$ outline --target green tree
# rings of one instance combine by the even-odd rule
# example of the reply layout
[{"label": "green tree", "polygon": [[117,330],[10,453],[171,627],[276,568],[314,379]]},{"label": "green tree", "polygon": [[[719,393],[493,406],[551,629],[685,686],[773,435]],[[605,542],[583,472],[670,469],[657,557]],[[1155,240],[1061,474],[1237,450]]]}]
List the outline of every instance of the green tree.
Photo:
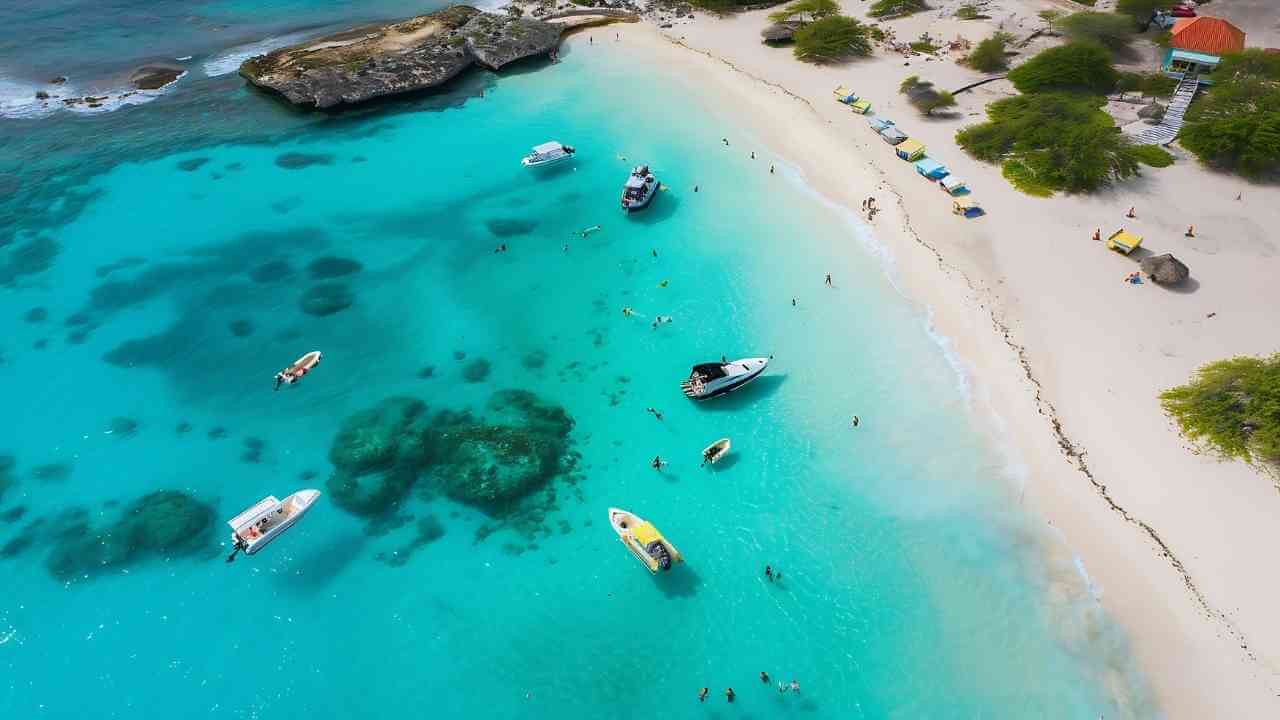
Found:
[{"label": "green tree", "polygon": [[1048,9],[1039,12],[1038,15],[1046,24],[1047,29],[1052,33],[1056,33],[1059,29],[1058,24],[1064,16],[1064,12],[1053,9]]},{"label": "green tree", "polygon": [[1137,174],[1139,165],[1145,157],[1125,135],[1116,132],[1111,117],[1100,109],[1106,99],[1099,97],[1058,92],[1023,95],[998,101],[988,106],[986,122],[963,129],[956,134],[957,144],[978,159],[1005,165],[1005,175],[1021,189],[1042,188],[1047,194],[1057,190],[1073,193],[1088,192]]},{"label": "green tree", "polygon": [[926,115],[931,115],[936,110],[956,105],[954,97],[950,92],[937,90],[932,82],[920,80],[918,76],[913,75],[906,78],[900,85],[900,93],[907,95],[909,101],[917,110]]},{"label": "green tree", "polygon": [[868,11],[869,17],[894,17],[903,16],[930,9],[924,0],[878,0],[871,5]]},{"label": "green tree", "polygon": [[1254,177],[1280,168],[1280,58],[1269,56],[1259,49],[1251,49],[1243,53],[1226,56],[1214,73],[1215,83],[1210,90],[1191,104],[1179,136],[1179,142],[1202,161],[1214,166],[1237,171],[1246,176]]},{"label": "green tree", "polygon": [[1131,17],[1138,25],[1145,25],[1151,18],[1154,11],[1158,9],[1167,9],[1172,3],[1168,0],[1118,0],[1116,12]]},{"label": "green tree", "polygon": [[1237,357],[1210,363],[1200,368],[1188,384],[1172,388],[1160,394],[1160,401],[1165,411],[1175,420],[1186,437],[1201,447],[1223,458],[1241,459],[1247,462],[1280,463],[1280,353],[1267,357]]},{"label": "green tree", "polygon": [[802,19],[815,20],[838,14],[840,5],[834,0],[795,0],[782,9],[769,14],[770,21],[776,23],[785,22],[798,16]]},{"label": "green tree", "polygon": [[965,63],[976,70],[983,72],[995,72],[1007,68],[1007,59],[1006,54],[1007,46],[1013,37],[1008,33],[998,32],[992,37],[982,40],[965,59]]},{"label": "green tree", "polygon": [[872,49],[870,44],[868,27],[852,18],[838,15],[824,18],[804,25],[797,30],[794,37],[795,46],[794,53],[796,58],[806,62],[821,63],[837,62],[851,57],[869,55]]},{"label": "green tree", "polygon": [[1092,12],[1078,12],[1061,19],[1058,24],[1062,31],[1072,41],[1095,42],[1114,51],[1126,48],[1134,39],[1134,25],[1130,18],[1112,13]]},{"label": "green tree", "polygon": [[1096,44],[1075,42],[1045,50],[1011,71],[1008,76],[1018,90],[1024,93],[1030,93],[1063,90],[1105,94],[1115,88],[1119,75],[1112,66],[1110,54],[1106,49]]}]

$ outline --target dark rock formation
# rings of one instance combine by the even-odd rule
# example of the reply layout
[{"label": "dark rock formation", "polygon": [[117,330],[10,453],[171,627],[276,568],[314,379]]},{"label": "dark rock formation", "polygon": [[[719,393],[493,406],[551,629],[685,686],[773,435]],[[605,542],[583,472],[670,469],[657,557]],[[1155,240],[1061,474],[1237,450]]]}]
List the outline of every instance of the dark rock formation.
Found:
[{"label": "dark rock formation", "polygon": [[212,546],[215,517],[214,508],[181,491],[165,490],[148,494],[125,507],[113,523],[102,528],[79,527],[58,537],[47,560],[47,568],[54,577],[64,581],[107,570],[112,570],[130,565],[152,556],[170,557],[190,554]]},{"label": "dark rock formation", "polygon": [[161,88],[174,82],[186,72],[181,66],[164,64],[153,64],[140,67],[131,73],[129,80],[137,90],[153,90]]},{"label": "dark rock formation", "polygon": [[2,502],[6,493],[17,483],[13,475],[13,469],[16,464],[16,460],[13,456],[0,454],[0,502]]},{"label": "dark rock formation", "polygon": [[31,472],[33,477],[43,482],[49,483],[62,482],[70,477],[73,468],[71,464],[67,463],[51,463],[34,467]]},{"label": "dark rock formation", "polygon": [[363,269],[363,265],[356,260],[332,256],[323,256],[314,260],[307,265],[307,269],[313,278],[320,279],[331,279],[357,273]]},{"label": "dark rock formation", "polygon": [[302,169],[314,165],[331,165],[334,157],[330,154],[312,154],[291,152],[282,154],[276,158],[275,163],[278,166],[285,169]]},{"label": "dark rock formation", "polygon": [[341,283],[321,283],[307,290],[300,299],[300,307],[302,311],[308,314],[321,317],[331,315],[350,307],[354,301],[354,295],[346,285]]},{"label": "dark rock formation", "polygon": [[558,46],[562,28],[554,23],[483,12],[469,6],[455,6],[392,24],[366,26],[315,39],[246,60],[240,67],[240,74],[255,85],[276,92],[293,104],[323,108],[360,103],[375,98],[435,88],[445,83],[476,63],[494,71],[523,58],[548,54]]},{"label": "dark rock formation", "polygon": [[250,278],[255,282],[264,284],[277,282],[285,279],[289,277],[293,274],[293,268],[286,260],[273,260],[258,266],[249,272]]},{"label": "dark rock formation", "polygon": [[251,321],[245,319],[241,319],[229,323],[228,328],[233,336],[243,338],[252,335],[254,331],[254,327]]},{"label": "dark rock formation", "polygon": [[46,308],[42,307],[34,307],[27,311],[24,316],[25,322],[32,323],[39,323],[45,321],[48,316],[48,312]]},{"label": "dark rock formation", "polygon": [[209,162],[209,158],[205,157],[196,157],[180,161],[176,166],[181,170],[187,172],[194,172],[204,165]]},{"label": "dark rock formation", "polygon": [[462,374],[464,381],[468,383],[475,383],[482,382],[490,375],[491,365],[485,358],[477,358],[463,367]]}]

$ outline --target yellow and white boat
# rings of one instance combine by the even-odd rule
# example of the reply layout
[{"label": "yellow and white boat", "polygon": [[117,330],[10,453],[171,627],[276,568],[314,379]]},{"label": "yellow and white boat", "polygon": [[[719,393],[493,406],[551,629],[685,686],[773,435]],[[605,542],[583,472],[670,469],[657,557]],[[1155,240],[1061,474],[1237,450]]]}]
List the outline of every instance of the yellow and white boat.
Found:
[{"label": "yellow and white boat", "polygon": [[682,554],[662,534],[654,525],[628,511],[610,507],[608,511],[610,523],[624,545],[655,575],[660,570],[668,570],[676,563],[683,562]]}]

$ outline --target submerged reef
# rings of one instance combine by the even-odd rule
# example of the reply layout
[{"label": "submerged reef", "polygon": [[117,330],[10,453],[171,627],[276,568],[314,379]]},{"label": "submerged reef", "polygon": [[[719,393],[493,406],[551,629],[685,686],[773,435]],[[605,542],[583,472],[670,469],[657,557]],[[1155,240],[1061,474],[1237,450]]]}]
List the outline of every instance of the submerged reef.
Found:
[{"label": "submerged reef", "polygon": [[313,278],[320,279],[331,279],[357,273],[363,270],[363,264],[353,259],[331,256],[324,256],[315,259],[307,265],[307,269]]},{"label": "submerged reef", "polygon": [[190,495],[176,490],[164,490],[145,495],[123,508],[116,519],[107,526],[94,528],[87,520],[87,516],[64,518],[60,530],[55,524],[53,548],[46,561],[46,566],[51,575],[63,581],[129,566],[150,558],[185,556],[212,547],[215,522],[214,508]]},{"label": "submerged reef", "polygon": [[347,418],[331,446],[330,459],[336,469],[326,487],[335,504],[353,514],[370,517],[392,513],[414,488],[424,494],[441,493],[459,502],[479,508],[492,515],[503,515],[526,497],[572,470],[576,457],[570,435],[575,422],[561,406],[551,405],[529,391],[508,390],[495,393],[486,405],[485,415],[446,410],[429,413],[426,404],[414,398],[393,397]]},{"label": "submerged reef", "polygon": [[342,283],[331,282],[318,284],[307,290],[298,301],[302,311],[310,315],[322,317],[335,314],[350,307],[354,302],[354,295],[348,286]]},{"label": "submerged reef", "polygon": [[12,455],[0,454],[0,502],[3,502],[6,493],[16,484],[16,480],[13,475],[13,470],[16,464],[16,460]]},{"label": "submerged reef", "polygon": [[465,382],[470,383],[477,383],[482,382],[489,376],[491,368],[490,362],[483,358],[477,358],[462,368],[462,375]]}]

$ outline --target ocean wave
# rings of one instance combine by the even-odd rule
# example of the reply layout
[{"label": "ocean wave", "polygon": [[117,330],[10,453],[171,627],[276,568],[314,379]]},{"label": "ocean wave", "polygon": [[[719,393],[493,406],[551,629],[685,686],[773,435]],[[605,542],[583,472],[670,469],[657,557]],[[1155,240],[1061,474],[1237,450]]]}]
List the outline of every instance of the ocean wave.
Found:
[{"label": "ocean wave", "polygon": [[[15,119],[39,119],[60,111],[82,114],[94,114],[114,111],[129,105],[141,105],[152,101],[163,95],[168,89],[188,74],[185,70],[171,82],[156,90],[140,90],[129,86],[101,89],[84,90],[69,82],[58,85],[37,84],[16,81],[0,76],[0,118]],[[85,102],[67,104],[63,100],[90,97],[101,98],[95,101],[96,108]],[[43,100],[35,95],[42,90],[50,95]]]},{"label": "ocean wave", "polygon": [[244,61],[255,56],[265,54],[279,48],[298,43],[314,35],[316,31],[299,31],[229,48],[203,62],[203,71],[207,77],[218,77],[236,72]]}]

